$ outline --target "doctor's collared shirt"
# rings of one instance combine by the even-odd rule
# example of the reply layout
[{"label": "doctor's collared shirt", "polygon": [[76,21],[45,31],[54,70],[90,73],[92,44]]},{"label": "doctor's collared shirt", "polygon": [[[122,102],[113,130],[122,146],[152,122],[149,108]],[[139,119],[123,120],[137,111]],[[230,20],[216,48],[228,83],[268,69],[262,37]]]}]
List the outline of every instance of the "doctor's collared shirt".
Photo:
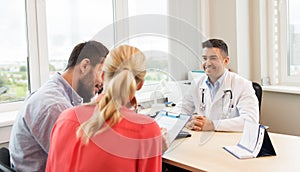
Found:
[{"label": "doctor's collared shirt", "polygon": [[228,72],[226,69],[225,71],[221,77],[216,81],[214,85],[209,81],[208,76],[207,79],[205,82],[209,89],[210,90],[211,100],[213,100],[215,95],[216,95],[217,92],[220,86],[223,82],[226,74]]},{"label": "doctor's collared shirt", "polygon": [[53,126],[60,113],[64,110],[80,104],[82,103],[82,99],[60,74],[56,73],[53,78],[46,83],[38,90],[27,97],[22,108],[19,112],[12,129],[9,146],[12,162],[16,171],[44,171],[46,164],[48,154],[50,138],[50,134]]}]

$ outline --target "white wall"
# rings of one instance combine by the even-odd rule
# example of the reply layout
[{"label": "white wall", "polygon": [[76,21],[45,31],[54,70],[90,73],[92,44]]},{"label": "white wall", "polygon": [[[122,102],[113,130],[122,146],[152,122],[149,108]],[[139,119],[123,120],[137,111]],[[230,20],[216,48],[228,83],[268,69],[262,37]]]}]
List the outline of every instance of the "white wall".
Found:
[{"label": "white wall", "polygon": [[236,0],[210,0],[209,3],[209,26],[210,30],[208,32],[208,37],[211,38],[218,38],[223,40],[228,44],[230,60],[229,67],[230,68],[234,71],[238,72],[237,61],[237,56],[238,58],[237,51],[237,44],[238,46],[237,37],[237,17],[236,12],[237,14],[236,5]]},{"label": "white wall", "polygon": [[12,125],[12,123],[8,124],[9,125],[5,124],[4,124],[0,126],[0,137],[1,135],[0,142],[0,148],[3,147],[8,147],[8,144],[10,136]]},{"label": "white wall", "polygon": [[168,61],[170,67],[169,70],[175,80],[186,80],[188,76],[188,71],[198,69],[200,69],[201,64],[199,59],[200,55],[200,49],[202,40],[204,36],[199,28],[200,28],[200,22],[199,18],[200,14],[199,7],[200,7],[199,0],[190,0],[186,1],[180,0],[170,0],[168,7],[168,13],[173,19],[169,21],[168,30],[169,34],[172,39],[169,39],[169,52],[170,50]]},{"label": "white wall", "polygon": [[279,133],[295,135],[300,136],[300,103],[299,105],[300,99],[300,95],[298,94],[293,94],[281,93],[271,92],[265,91],[263,94],[263,99],[261,115],[261,123],[269,126],[270,127],[269,131]]},{"label": "white wall", "polygon": [[229,50],[230,62],[228,67],[233,71],[238,73],[242,76],[248,79],[252,77],[251,73],[251,69],[253,60],[251,53],[251,39],[252,33],[250,25],[251,19],[250,4],[249,0],[225,0],[227,1],[219,0],[210,0],[209,3],[209,28],[208,34],[210,38],[219,38],[224,40],[228,44]]}]

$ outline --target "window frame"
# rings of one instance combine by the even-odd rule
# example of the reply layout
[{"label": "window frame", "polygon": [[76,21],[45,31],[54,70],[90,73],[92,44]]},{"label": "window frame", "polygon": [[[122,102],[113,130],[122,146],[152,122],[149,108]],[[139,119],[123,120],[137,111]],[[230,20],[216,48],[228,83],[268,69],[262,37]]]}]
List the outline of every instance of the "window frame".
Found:
[{"label": "window frame", "polygon": [[[286,1],[278,0],[274,0],[278,2],[278,9],[279,13],[276,15],[280,16],[278,18],[278,31],[279,35],[278,40],[279,55],[278,62],[279,74],[278,83],[279,85],[300,86],[300,77],[298,76],[291,76],[289,75],[290,57],[289,30],[288,19],[289,21],[288,10],[288,0]],[[274,47],[273,45],[272,48]]]},{"label": "window frame", "polygon": [[48,51],[47,46],[46,13],[46,8],[45,1],[33,0],[26,0],[26,11],[27,27],[28,53],[29,67],[28,65],[29,71],[29,78],[30,87],[29,89],[31,93],[36,90],[44,84],[49,78],[49,68],[45,68],[44,66],[49,66]]},{"label": "window frame", "polygon": [[[25,0],[25,7],[26,27],[25,27],[27,35],[27,53],[28,71],[29,75],[28,80],[28,87],[29,92],[33,92],[42,86],[45,82],[49,80],[49,68],[43,66],[49,66],[48,47],[47,33],[46,6],[46,1],[34,0]],[[24,101],[19,101],[15,102],[0,103],[0,113],[19,110],[22,105]],[[116,9],[122,9],[122,6],[118,5],[115,0],[111,0],[114,4],[114,8],[119,7]],[[119,10],[113,9],[114,16],[119,16],[123,13],[116,14]],[[115,21],[116,18],[112,19]]]},{"label": "window frame", "polygon": [[[42,59],[38,57],[45,57],[45,51],[47,55],[47,44],[44,44],[46,40],[42,33],[45,32],[45,25],[45,19],[43,13],[45,13],[45,1],[30,0],[26,0],[24,5],[25,11],[26,25],[25,27],[27,35],[27,61],[29,65],[27,66],[29,75],[28,80],[28,90],[31,92],[37,89],[41,86],[43,82],[48,79],[45,75],[48,68],[42,68],[41,65],[47,65],[47,58]],[[5,112],[17,110],[23,105],[23,101],[17,101],[15,102],[0,103],[0,112]]]}]

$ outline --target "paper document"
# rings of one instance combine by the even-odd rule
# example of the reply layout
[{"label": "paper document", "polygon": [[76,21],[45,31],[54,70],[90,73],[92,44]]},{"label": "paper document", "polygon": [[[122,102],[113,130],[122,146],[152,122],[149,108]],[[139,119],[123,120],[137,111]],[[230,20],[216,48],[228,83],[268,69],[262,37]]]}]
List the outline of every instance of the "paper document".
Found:
[{"label": "paper document", "polygon": [[189,120],[191,116],[190,115],[182,114],[178,114],[171,112],[166,111],[162,110],[164,111],[160,111],[155,118],[155,120],[161,128],[166,128],[167,130],[167,142],[171,144],[179,133],[183,128]]}]

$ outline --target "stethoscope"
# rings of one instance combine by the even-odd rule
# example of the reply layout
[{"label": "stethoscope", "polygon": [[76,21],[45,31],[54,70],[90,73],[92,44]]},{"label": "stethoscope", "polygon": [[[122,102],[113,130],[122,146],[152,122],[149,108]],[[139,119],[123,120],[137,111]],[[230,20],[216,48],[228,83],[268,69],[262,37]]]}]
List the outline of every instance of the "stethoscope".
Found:
[{"label": "stethoscope", "polygon": [[201,110],[204,111],[205,111],[206,105],[204,101],[205,89],[203,88],[201,89],[202,97],[200,107]]},{"label": "stethoscope", "polygon": [[[232,91],[228,89],[223,91],[224,93],[222,97],[222,112],[226,119],[227,118],[228,118],[230,113],[233,108],[234,107],[232,101],[233,103],[233,96]],[[204,101],[205,97],[205,88],[201,88],[201,94],[202,94],[200,107],[201,111],[205,111],[206,107],[205,100]],[[227,114],[226,112],[225,114],[226,110],[224,110],[224,103],[227,96],[229,98],[229,102],[227,110]]]}]

